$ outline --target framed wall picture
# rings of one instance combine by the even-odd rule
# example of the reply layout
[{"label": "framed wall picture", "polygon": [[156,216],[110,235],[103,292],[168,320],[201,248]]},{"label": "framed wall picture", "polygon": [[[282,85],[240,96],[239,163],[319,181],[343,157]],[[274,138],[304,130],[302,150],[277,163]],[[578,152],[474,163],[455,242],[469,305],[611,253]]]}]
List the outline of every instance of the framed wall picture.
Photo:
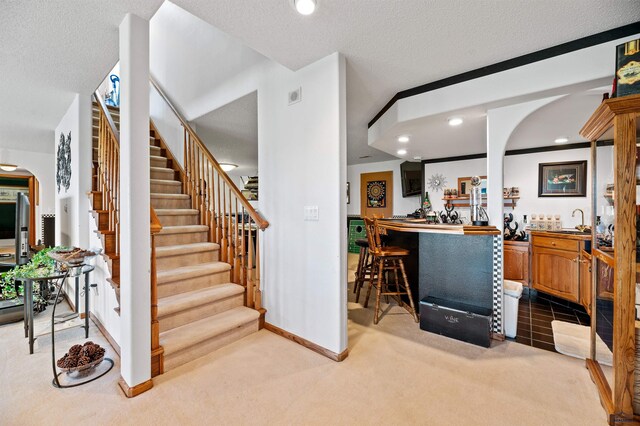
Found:
[{"label": "framed wall picture", "polygon": [[[472,176],[466,177],[458,177],[458,197],[462,198],[465,197],[470,197],[472,187],[471,182]],[[487,176],[480,176],[482,183],[481,188],[484,189],[483,193],[486,193],[487,180]]]},{"label": "framed wall picture", "polygon": [[582,161],[549,163],[539,163],[539,180],[538,197],[586,197],[586,184],[587,160]]}]

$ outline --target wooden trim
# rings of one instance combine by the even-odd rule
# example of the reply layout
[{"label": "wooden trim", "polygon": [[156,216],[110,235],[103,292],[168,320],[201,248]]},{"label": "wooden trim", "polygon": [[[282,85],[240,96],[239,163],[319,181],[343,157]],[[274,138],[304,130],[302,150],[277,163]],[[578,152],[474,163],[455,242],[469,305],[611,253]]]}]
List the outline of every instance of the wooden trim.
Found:
[{"label": "wooden trim", "polygon": [[348,354],[348,349],[346,349],[342,352],[338,354],[316,344],[308,340],[280,328],[265,321],[264,328],[270,331],[309,349],[337,362],[340,362],[347,358]]},{"label": "wooden trim", "polygon": [[[635,175],[636,155],[636,122],[635,113],[615,114],[614,123],[615,140],[614,151],[614,203],[616,207],[615,222],[616,237],[614,243],[615,268],[614,273],[614,310],[613,327],[614,343],[613,358],[614,372],[613,395],[614,411],[629,417],[634,415],[632,406],[634,383],[635,339],[635,294],[636,262],[636,179]],[[640,95],[636,95],[633,103],[636,108],[640,102]],[[613,102],[606,106],[619,105]],[[621,98],[614,101],[625,100]]]},{"label": "wooden trim", "polygon": [[128,398],[132,398],[141,394],[149,390],[153,387],[153,383],[152,378],[144,382],[132,387],[131,388],[121,376],[118,382],[120,387],[124,393]]},{"label": "wooden trim", "polygon": [[614,411],[613,402],[611,398],[611,390],[602,370],[598,362],[591,359],[586,359],[586,367],[590,374],[592,380],[596,386],[599,394],[601,404],[605,410],[608,417],[612,415]]},{"label": "wooden trim", "polygon": [[[617,116],[629,114],[633,115],[637,111],[640,100],[640,94],[636,95],[631,95],[618,98],[607,99],[600,104],[580,131],[580,135],[589,140],[597,140],[608,130],[612,127]],[[618,135],[615,136],[617,140]]]},{"label": "wooden trim", "polygon": [[118,355],[120,357],[120,347],[113,337],[109,333],[104,326],[96,316],[91,312],[89,314],[91,319],[97,327],[99,331],[100,331],[110,344]]},{"label": "wooden trim", "polygon": [[500,235],[501,233],[498,229],[492,226],[455,225],[451,224],[427,224],[424,219],[379,219],[378,226],[381,228],[402,232],[432,233],[466,235]]},{"label": "wooden trim", "polygon": [[586,48],[640,33],[640,21],[568,42],[496,63],[412,88],[396,93],[392,98],[374,117],[368,124],[369,129],[378,120],[399,100],[464,82],[544,60]]},{"label": "wooden trim", "polygon": [[[0,178],[21,179],[27,180],[27,185],[29,193],[28,197],[30,205],[29,232],[29,246],[35,246],[36,242],[36,229],[35,225],[36,209],[39,197],[36,193],[39,189],[37,180],[34,175],[8,174],[0,174]],[[4,202],[0,204],[15,204],[15,202],[5,203]]]}]

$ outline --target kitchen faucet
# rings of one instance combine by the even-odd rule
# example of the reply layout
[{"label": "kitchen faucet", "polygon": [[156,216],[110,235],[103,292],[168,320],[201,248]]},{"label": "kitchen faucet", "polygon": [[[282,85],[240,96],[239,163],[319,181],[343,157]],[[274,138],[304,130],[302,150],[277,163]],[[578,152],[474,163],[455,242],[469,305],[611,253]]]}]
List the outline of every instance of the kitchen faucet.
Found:
[{"label": "kitchen faucet", "polygon": [[579,230],[580,232],[584,232],[590,229],[590,227],[584,224],[584,212],[582,209],[576,208],[572,213],[572,217],[575,217],[575,214],[578,210],[581,214],[581,225],[577,225],[575,228]]}]

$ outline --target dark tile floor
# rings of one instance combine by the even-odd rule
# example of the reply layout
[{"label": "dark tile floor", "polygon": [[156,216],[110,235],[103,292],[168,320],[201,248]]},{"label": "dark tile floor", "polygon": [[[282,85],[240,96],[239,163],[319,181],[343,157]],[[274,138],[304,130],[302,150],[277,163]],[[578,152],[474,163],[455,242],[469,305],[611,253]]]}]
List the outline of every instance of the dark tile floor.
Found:
[{"label": "dark tile floor", "polygon": [[554,319],[582,325],[590,325],[590,319],[583,307],[547,294],[525,288],[519,306],[517,334],[515,339],[509,339],[524,344],[555,352],[553,335],[551,323]]}]

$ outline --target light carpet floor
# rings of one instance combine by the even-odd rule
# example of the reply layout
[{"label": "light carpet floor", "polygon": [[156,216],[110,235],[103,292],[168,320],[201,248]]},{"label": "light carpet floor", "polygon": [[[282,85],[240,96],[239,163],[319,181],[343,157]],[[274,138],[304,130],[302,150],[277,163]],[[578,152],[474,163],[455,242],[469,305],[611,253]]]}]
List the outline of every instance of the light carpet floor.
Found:
[{"label": "light carpet floor", "polygon": [[[77,388],[60,390],[51,387],[50,346],[45,338],[38,342],[35,354],[29,355],[21,323],[0,326],[0,425],[128,424],[143,425],[238,424],[307,425],[413,424],[438,425],[605,425],[605,415],[583,361],[512,342],[495,343],[489,350],[421,331],[406,312],[396,306],[385,306],[385,313],[377,327],[372,325],[372,311],[350,301],[349,306],[349,357],[341,363],[334,362],[281,337],[264,330],[157,378],[153,389],[133,399],[126,399],[118,388],[118,359],[112,372],[95,382]],[[57,344],[63,347],[82,341],[82,330],[68,332]],[[101,344],[106,344],[93,327],[91,339]]]}]

